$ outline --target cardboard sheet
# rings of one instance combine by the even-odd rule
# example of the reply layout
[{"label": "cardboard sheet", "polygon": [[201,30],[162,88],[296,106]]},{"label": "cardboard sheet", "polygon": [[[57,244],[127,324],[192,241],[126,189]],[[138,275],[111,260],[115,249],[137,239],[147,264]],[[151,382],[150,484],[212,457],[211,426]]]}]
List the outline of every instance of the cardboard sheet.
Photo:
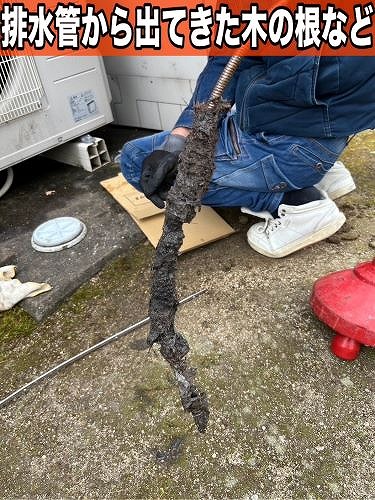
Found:
[{"label": "cardboard sheet", "polygon": [[158,208],[144,196],[144,194],[139,192],[125,180],[121,173],[120,173],[115,177],[105,180],[100,183],[112,196],[131,216],[140,219],[163,213],[165,211]]},{"label": "cardboard sheet", "polygon": [[[119,203],[130,215],[146,236],[152,245],[156,247],[162,233],[162,229],[164,221],[164,211],[157,208],[142,194],[136,190],[119,174],[118,176],[101,182],[101,184]],[[184,224],[183,229],[185,236],[180,252],[180,254],[207,244],[230,235],[235,232],[232,227],[225,222],[212,208],[203,206],[201,210],[190,224]]]}]

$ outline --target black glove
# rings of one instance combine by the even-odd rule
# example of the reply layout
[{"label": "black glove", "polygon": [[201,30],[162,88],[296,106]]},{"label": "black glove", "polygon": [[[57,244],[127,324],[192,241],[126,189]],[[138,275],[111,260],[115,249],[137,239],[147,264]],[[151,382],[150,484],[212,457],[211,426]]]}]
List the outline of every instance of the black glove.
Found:
[{"label": "black glove", "polygon": [[164,208],[167,195],[175,180],[177,173],[177,169],[179,154],[183,149],[185,144],[185,137],[178,135],[169,135],[159,149],[152,152],[143,162],[140,184],[145,196],[159,208]]},{"label": "black glove", "polygon": [[159,208],[164,208],[164,204],[167,194],[173,183],[177,174],[178,154],[162,150],[157,150],[153,152],[144,160],[142,170],[140,184],[145,196]]}]

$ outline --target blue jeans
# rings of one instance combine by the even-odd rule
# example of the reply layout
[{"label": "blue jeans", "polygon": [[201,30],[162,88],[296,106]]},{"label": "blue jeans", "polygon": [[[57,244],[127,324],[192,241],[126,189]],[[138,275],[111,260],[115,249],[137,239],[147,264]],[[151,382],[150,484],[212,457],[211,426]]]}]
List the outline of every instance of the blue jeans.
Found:
[{"label": "blue jeans", "polygon": [[[202,200],[203,205],[216,206],[245,206],[257,212],[265,210],[273,212],[277,209],[285,192],[312,186],[320,181],[336,160],[346,146],[347,138],[306,138],[281,135],[273,135],[263,132],[250,135],[241,131],[230,112],[222,121],[219,128],[219,137],[215,154],[215,170],[208,189]],[[162,144],[169,132],[163,132],[131,141],[124,145],[121,155],[121,169],[124,176],[137,190],[141,191],[140,180],[143,160]]]}]

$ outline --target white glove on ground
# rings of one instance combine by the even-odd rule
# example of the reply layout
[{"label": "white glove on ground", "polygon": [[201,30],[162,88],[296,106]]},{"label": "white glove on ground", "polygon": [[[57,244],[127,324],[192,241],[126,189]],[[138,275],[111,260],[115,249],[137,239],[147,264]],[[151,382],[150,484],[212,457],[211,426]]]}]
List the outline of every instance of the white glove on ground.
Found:
[{"label": "white glove on ground", "polygon": [[5,266],[0,268],[0,311],[4,311],[11,308],[20,301],[28,297],[32,297],[44,292],[51,290],[52,287],[46,283],[38,283],[30,282],[22,283],[17,279],[13,279],[16,272],[16,266]]}]

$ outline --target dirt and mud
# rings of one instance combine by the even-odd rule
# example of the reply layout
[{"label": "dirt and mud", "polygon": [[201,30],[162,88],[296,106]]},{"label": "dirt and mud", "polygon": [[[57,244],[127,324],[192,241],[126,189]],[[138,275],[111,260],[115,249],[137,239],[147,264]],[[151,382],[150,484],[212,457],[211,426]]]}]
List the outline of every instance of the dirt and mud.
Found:
[{"label": "dirt and mud", "polygon": [[148,342],[151,347],[156,342],[160,344],[160,352],[174,372],[179,389],[183,408],[192,415],[199,432],[206,432],[209,416],[207,395],[195,385],[196,370],[189,366],[186,357],[190,349],[188,342],[175,328],[174,322],[178,303],[176,285],[176,276],[178,253],[183,241],[183,224],[191,222],[201,206],[201,200],[209,185],[214,169],[214,154],[218,136],[218,126],[219,117],[229,106],[218,99],[207,104],[196,106],[193,128],[186,141],[186,145],[179,161],[177,178],[168,196],[163,231],[157,247],[153,266],[150,304],[149,313],[151,322]]},{"label": "dirt and mud", "polygon": [[[229,238],[180,256],[177,280],[180,298],[207,287],[207,293],[177,309],[176,329],[185,332],[191,347],[191,363],[198,368],[197,384],[206,389],[212,416],[205,434],[198,434],[176,397],[175,379],[157,350],[147,349],[145,328],[97,352],[30,391],[0,412],[0,437],[2,445],[0,486],[1,498],[193,499],[238,498],[245,500],[338,499],[364,500],[375,497],[374,475],[375,349],[363,347],[359,359],[349,364],[332,356],[329,347],[333,332],[316,319],[308,302],[316,278],[374,258],[375,218],[375,134],[368,132],[354,138],[342,158],[354,175],[358,190],[338,201],[356,238],[321,242],[282,260],[267,259],[251,250],[246,241],[246,230],[256,219],[246,218],[236,209],[219,211],[239,231]],[[19,307],[0,316],[0,394],[4,396],[52,366],[105,337],[147,316],[151,266],[154,250],[143,243],[87,283],[52,316],[37,325]]]}]

